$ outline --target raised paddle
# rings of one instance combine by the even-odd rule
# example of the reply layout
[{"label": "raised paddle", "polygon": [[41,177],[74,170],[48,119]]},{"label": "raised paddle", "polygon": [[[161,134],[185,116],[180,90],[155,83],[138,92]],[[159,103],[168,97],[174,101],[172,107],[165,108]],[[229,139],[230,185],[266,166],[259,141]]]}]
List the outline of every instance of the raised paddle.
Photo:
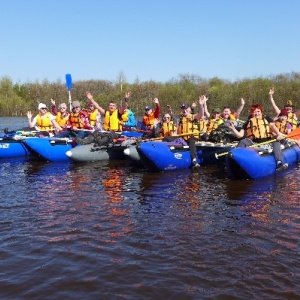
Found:
[{"label": "raised paddle", "polygon": [[71,96],[72,82],[72,78],[71,74],[67,74],[65,75],[66,81],[66,86],[68,90],[69,97],[70,111],[72,111],[72,103]]},{"label": "raised paddle", "polygon": [[[292,131],[287,135],[286,134],[285,139],[291,140],[293,141],[300,140],[300,128],[296,128],[296,129]],[[260,143],[256,143],[248,147],[255,147],[267,144],[278,141],[277,139],[273,139]],[[221,156],[227,155],[230,152],[224,152],[222,153],[218,153],[220,154],[215,153],[215,157],[218,159]]]}]

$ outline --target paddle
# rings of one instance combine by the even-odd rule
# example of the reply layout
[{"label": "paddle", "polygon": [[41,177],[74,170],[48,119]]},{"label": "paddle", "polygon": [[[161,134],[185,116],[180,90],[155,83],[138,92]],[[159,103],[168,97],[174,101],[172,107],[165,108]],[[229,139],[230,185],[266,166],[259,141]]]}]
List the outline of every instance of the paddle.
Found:
[{"label": "paddle", "polygon": [[69,97],[70,111],[72,111],[72,103],[71,96],[72,82],[72,78],[71,74],[67,74],[65,75],[66,81],[66,86],[68,90]]},{"label": "paddle", "polygon": [[[177,137],[175,138],[180,137],[191,135],[192,135],[192,133],[184,133],[186,134],[173,135],[170,137]],[[156,138],[150,138],[149,141],[151,141],[160,140],[164,138],[165,137],[158,137]]]},{"label": "paddle", "polygon": [[[299,140],[300,138],[300,128],[296,128],[296,129],[292,131],[287,135],[286,134],[285,139],[294,140],[292,141]],[[276,140],[278,139],[273,139],[261,143],[257,143],[250,146],[248,147],[255,147],[274,142],[278,141]],[[218,154],[216,152],[215,156],[217,159],[221,156],[227,155],[229,153],[227,152],[229,151]]]}]

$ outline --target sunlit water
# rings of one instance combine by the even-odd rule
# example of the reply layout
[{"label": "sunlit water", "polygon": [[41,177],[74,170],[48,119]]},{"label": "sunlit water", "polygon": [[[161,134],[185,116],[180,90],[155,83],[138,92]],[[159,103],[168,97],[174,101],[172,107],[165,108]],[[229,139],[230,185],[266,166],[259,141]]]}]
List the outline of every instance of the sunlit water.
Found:
[{"label": "sunlit water", "polygon": [[[300,198],[299,178],[300,170],[298,165],[293,166],[283,173],[258,181],[235,181],[228,179],[222,166],[206,166],[195,172],[189,170],[171,173],[150,173],[125,161],[111,161],[84,164],[66,163],[52,163],[21,158],[0,161],[1,178],[0,183],[2,194],[0,205],[0,299],[300,299],[300,266],[299,262],[300,216],[299,202]],[[11,124],[11,119],[1,118],[1,129]],[[22,126],[24,119],[12,124]]]}]

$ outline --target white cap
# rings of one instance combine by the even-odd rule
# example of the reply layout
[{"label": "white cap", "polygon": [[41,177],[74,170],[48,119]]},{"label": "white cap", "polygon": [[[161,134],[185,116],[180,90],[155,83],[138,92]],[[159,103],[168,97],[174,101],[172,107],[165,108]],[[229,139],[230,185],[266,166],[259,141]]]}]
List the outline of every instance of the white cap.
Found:
[{"label": "white cap", "polygon": [[39,103],[38,108],[39,110],[43,108],[47,108],[47,106],[43,103]]}]

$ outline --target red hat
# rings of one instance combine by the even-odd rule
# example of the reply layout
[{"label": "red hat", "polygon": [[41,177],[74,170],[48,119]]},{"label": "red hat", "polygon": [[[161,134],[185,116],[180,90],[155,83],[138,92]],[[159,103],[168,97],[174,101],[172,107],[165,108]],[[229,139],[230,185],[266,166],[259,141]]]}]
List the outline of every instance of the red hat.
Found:
[{"label": "red hat", "polygon": [[279,115],[280,116],[284,116],[288,117],[288,111],[286,109],[282,109]]}]

